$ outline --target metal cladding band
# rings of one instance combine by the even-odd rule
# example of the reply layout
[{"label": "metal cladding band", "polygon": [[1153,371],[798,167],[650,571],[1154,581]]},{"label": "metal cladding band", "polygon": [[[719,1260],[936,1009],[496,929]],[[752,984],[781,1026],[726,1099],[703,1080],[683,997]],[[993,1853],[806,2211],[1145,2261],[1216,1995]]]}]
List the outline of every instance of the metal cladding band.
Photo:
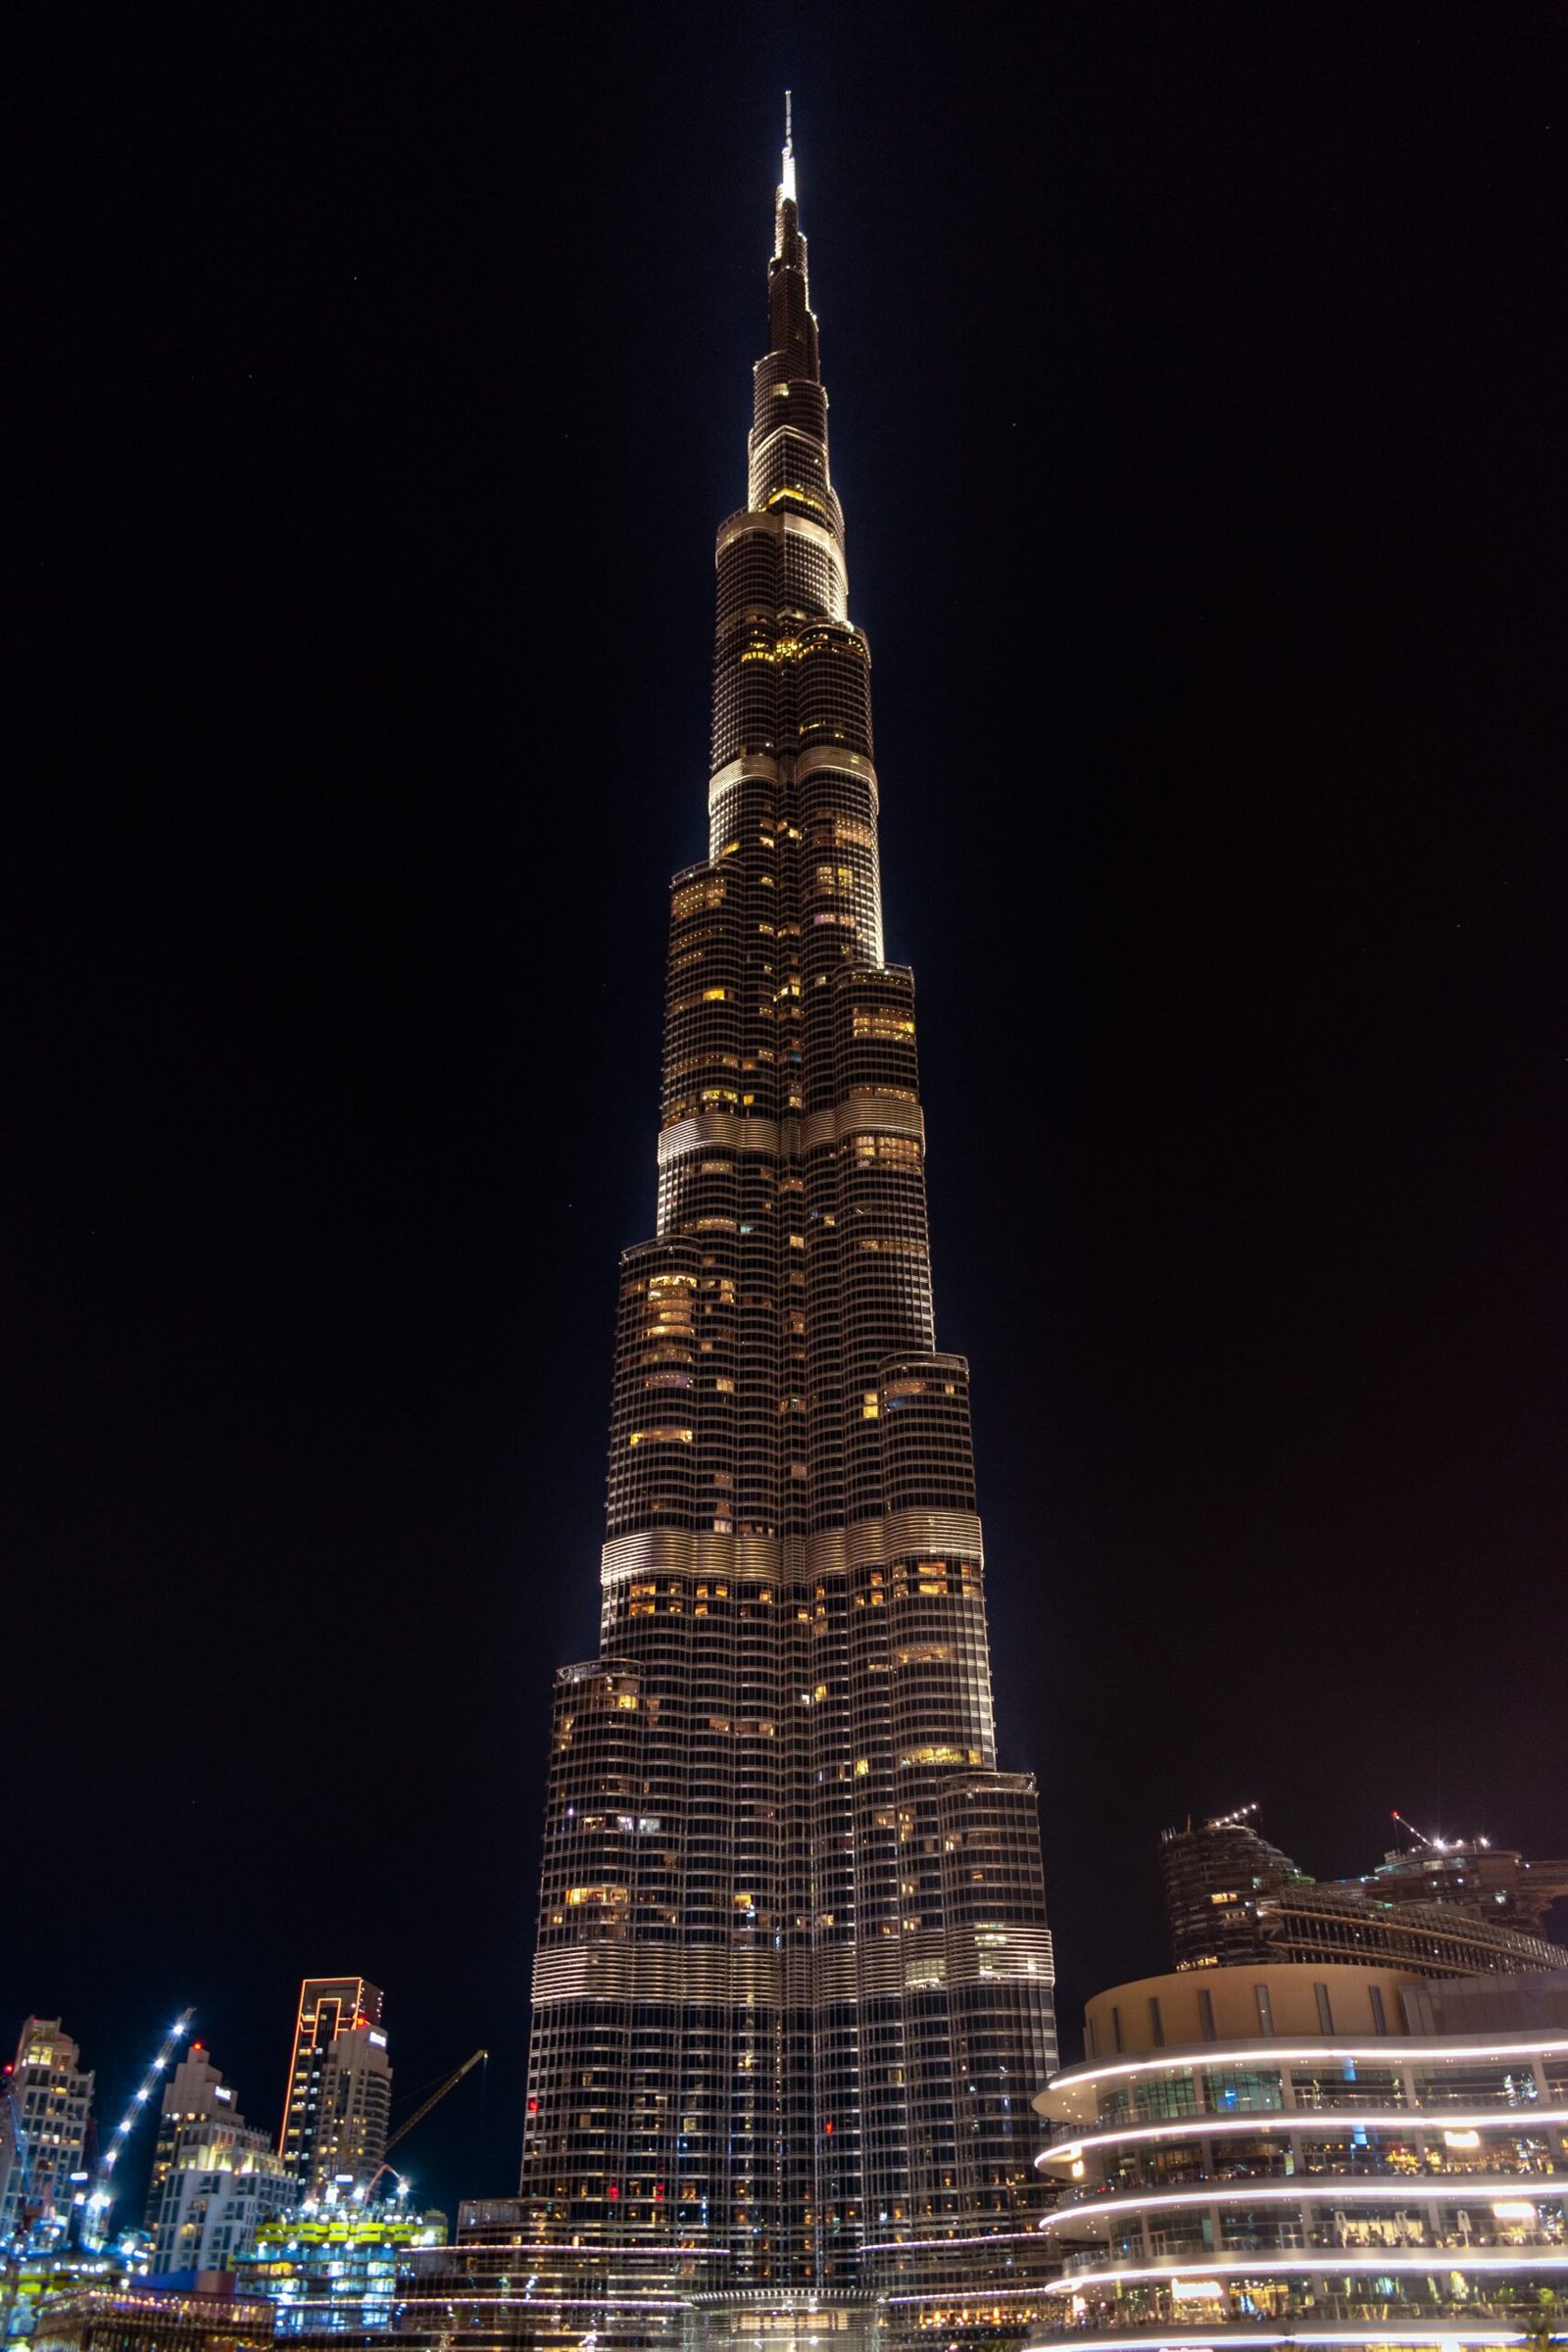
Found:
[{"label": "metal cladding band", "polygon": [[[776,198],[767,352],[755,368],[748,505],[718,530],[709,855],[671,882],[657,1232],[621,1259],[598,1658],[557,1676],[521,2194],[535,2242],[724,2250],[738,2288],[976,2290],[1017,2324],[1050,2260],[1033,2228],[1052,2192],[1036,2171],[1029,2096],[1054,2067],[1052,1978],[1033,1781],[998,1770],[965,1361],[938,1350],[932,1300],[912,974],[884,957],[868,643],[854,621],[791,159]],[[1000,2285],[986,2249],[1004,2241],[1009,2269]]]}]

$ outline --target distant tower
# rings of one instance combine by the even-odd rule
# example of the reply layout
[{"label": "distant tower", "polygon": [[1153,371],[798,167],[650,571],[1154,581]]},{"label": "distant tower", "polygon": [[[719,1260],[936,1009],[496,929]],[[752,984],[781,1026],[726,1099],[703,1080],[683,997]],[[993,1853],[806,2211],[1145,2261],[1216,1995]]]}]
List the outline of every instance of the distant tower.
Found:
[{"label": "distant tower", "polygon": [[145,2221],[153,2239],[152,2265],[155,2273],[232,2269],[236,2257],[252,2245],[258,2227],[292,2205],[296,2193],[290,2172],[264,2131],[247,2126],[229,2087],[198,2040],[173,2072],[164,2093]]},{"label": "distant tower", "polygon": [[22,2242],[52,2243],[66,2232],[73,2193],[70,2176],[81,2170],[94,2080],[93,2072],[79,2069],[79,2049],[58,2021],[28,2018],[22,2031],[14,2063],[6,2069],[8,2166],[0,2192],[0,2247]]},{"label": "distant tower", "polygon": [[383,1995],[376,1985],[357,1978],[305,1980],[301,1988],[279,2148],[301,2192],[320,2194],[342,2174],[368,2180],[384,2157],[391,2087],[391,2072],[382,2018]]},{"label": "distant tower", "polygon": [[[603,2247],[610,2266],[683,2247],[699,2273],[757,2299],[891,2293],[934,2327],[1019,2328],[1042,2253],[1030,2100],[1055,2065],[1052,1978],[1034,1781],[998,1768],[965,1360],[938,1349],[933,1311],[912,973],[884,957],[867,640],[848,613],[844,521],[828,469],[827,414],[791,145],[785,147],[767,278],[768,348],[755,368],[748,504],[718,529],[709,855],[672,882],[656,1234],[621,1260],[599,1657],[557,1675],[521,2188],[539,2246]],[[923,306],[905,366],[939,400],[941,328]],[[1007,1112],[977,1105],[969,1149],[1006,1154]],[[908,485],[910,561],[918,561],[920,484]],[[953,660],[979,622],[952,614]],[[662,528],[652,475],[640,527]]]}]

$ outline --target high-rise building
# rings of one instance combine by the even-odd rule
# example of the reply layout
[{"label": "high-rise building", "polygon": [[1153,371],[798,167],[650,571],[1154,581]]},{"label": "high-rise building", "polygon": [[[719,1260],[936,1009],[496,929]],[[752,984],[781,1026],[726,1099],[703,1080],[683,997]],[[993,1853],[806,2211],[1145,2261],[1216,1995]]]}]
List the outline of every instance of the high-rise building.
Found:
[{"label": "high-rise building", "polygon": [[43,2242],[65,2234],[73,2199],[72,2175],[80,2174],[95,2076],[79,2067],[79,2049],[59,2021],[28,2018],[23,2028],[14,2062],[4,2070],[8,2160],[0,2192],[0,2247]]},{"label": "high-rise building", "polygon": [[330,2185],[368,2184],[382,2164],[387,2143],[392,2076],[384,2033],[367,2022],[340,2027],[329,2048],[321,2076],[321,2090],[311,2183],[313,2194],[323,2194]]},{"label": "high-rise building", "polygon": [[1494,1847],[1489,1840],[1418,1840],[1414,1850],[1391,1851],[1380,1867],[1360,1878],[1320,1884],[1250,1826],[1250,1805],[1241,1812],[1163,1833],[1160,1849],[1161,1878],[1175,1965],[1182,1969],[1261,1961],[1381,1961],[1413,1974],[1438,1977],[1568,1968],[1568,1951],[1541,1934],[1549,1907],[1568,1892],[1568,1864],[1527,1862],[1515,1850]]},{"label": "high-rise building", "polygon": [[[1515,2019],[1505,2031],[1466,2014],[1459,2032],[1434,2032],[1429,2005],[1451,1988],[1382,1967],[1320,1962],[1222,1966],[1121,1984],[1088,2004],[1085,2062],[1060,2073],[1035,2103],[1054,2126],[1040,2163],[1062,2189],[1044,2230],[1065,2259],[1049,2296],[1054,2313],[1030,2341],[1092,2352],[1154,2352],[1160,2345],[1453,2348],[1528,2343],[1551,2328],[1568,2275],[1563,2195],[1568,2186],[1568,2022]],[[1453,1984],[1461,2010],[1495,1986],[1515,1994],[1534,1980],[1517,1976]]]},{"label": "high-rise building", "polygon": [[362,1978],[307,1979],[302,1984],[278,2148],[302,2193],[320,2194],[336,2180],[368,2180],[384,2158],[392,2082],[380,1989]]},{"label": "high-rise building", "polygon": [[298,2195],[290,2169],[264,2131],[247,2126],[230,2089],[200,2041],[195,2041],[175,2069],[164,2092],[145,2222],[152,2238],[151,2267],[155,2274],[226,2271],[251,2243],[260,2225],[287,2209]]},{"label": "high-rise building", "polygon": [[583,2250],[687,2248],[735,2295],[885,2292],[908,2321],[955,2329],[1006,2311],[1039,2266],[1030,2098],[1054,2066],[1053,1979],[1033,1780],[998,1766],[964,1359],[938,1350],[933,1315],[912,974],[884,956],[867,642],[849,614],[842,513],[829,474],[826,409],[790,147],[786,146],[767,278],[768,348],[755,368],[748,505],[719,527],[709,856],[672,882],[656,1236],[622,1259],[598,1658],[557,1676],[521,2186],[530,2236]]}]

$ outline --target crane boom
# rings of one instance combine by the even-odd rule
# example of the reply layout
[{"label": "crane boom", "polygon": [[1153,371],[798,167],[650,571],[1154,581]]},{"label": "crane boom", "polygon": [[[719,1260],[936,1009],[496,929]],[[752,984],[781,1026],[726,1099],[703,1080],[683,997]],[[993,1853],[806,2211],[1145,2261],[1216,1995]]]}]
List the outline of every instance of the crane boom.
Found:
[{"label": "crane boom", "polygon": [[467,2074],[475,2065],[488,2060],[488,2051],[482,2048],[476,2050],[418,2106],[412,2115],[391,2133],[385,2144],[385,2152],[389,2153]]},{"label": "crane boom", "polygon": [[170,2030],[116,2129],[100,2161],[83,2219],[82,2240],[90,2249],[102,2246],[107,2234],[107,2218],[113,2200],[113,2170],[174,2050],[191,2026],[195,2012],[188,2006]]}]

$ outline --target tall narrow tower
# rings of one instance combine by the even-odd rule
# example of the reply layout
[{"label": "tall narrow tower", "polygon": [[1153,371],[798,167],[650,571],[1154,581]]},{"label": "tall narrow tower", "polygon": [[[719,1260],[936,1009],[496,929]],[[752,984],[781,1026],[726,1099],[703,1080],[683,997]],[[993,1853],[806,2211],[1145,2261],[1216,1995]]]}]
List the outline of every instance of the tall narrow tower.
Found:
[{"label": "tall narrow tower", "polygon": [[600,1657],[557,1676],[521,2191],[539,2244],[709,2253],[710,2284],[760,2294],[862,2289],[921,2300],[925,2324],[962,2328],[971,2287],[1003,2300],[1040,2210],[1030,2101],[1055,2064],[1051,1970],[1033,1781],[997,1769],[965,1361],[936,1349],[911,974],[884,957],[867,642],[848,615],[843,515],[829,476],[825,397],[788,143],[767,273],[769,347],[756,367],[748,505],[719,528],[709,857],[672,882],[656,1238],[624,1254],[616,1344]]}]

